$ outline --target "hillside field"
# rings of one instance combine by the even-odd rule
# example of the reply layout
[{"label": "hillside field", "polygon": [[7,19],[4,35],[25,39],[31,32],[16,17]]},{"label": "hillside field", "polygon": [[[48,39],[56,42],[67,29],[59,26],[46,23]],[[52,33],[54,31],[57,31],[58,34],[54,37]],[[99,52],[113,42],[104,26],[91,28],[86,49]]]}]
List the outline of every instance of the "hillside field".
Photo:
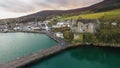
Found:
[{"label": "hillside field", "polygon": [[120,9],[118,9],[114,10],[108,11],[96,13],[87,14],[83,14],[76,16],[67,17],[57,18],[57,20],[62,20],[75,19],[81,18],[86,19],[98,19],[103,18],[107,19],[116,18],[120,17]]}]

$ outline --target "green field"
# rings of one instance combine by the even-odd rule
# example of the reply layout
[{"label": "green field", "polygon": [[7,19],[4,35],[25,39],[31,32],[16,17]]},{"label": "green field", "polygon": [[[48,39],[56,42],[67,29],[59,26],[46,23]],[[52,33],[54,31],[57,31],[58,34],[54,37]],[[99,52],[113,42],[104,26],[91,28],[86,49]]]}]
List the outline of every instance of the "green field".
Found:
[{"label": "green field", "polygon": [[105,17],[103,18],[108,19],[119,17],[118,16],[120,17],[120,9],[115,9],[117,10],[113,10],[104,12],[95,13],[87,14],[83,14],[76,16],[67,17],[59,18],[56,20],[61,20],[74,19],[82,18],[85,19],[97,19]]}]

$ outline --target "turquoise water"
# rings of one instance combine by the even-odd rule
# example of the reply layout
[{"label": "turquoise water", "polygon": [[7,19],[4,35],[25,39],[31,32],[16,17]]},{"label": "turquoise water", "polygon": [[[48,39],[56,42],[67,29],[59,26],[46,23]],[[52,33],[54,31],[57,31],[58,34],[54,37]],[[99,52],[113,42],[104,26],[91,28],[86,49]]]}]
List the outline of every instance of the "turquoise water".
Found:
[{"label": "turquoise water", "polygon": [[57,42],[56,42],[52,39],[46,35],[42,34],[28,33],[0,33],[0,63],[6,63],[4,62],[10,61],[19,57],[23,57],[22,56],[30,54],[38,51],[41,50],[48,48],[52,46],[57,45]]},{"label": "turquoise water", "polygon": [[106,48],[90,47],[78,47],[80,48],[73,49],[66,51],[63,52],[57,55],[44,60],[41,62],[37,62],[39,63],[34,64],[27,68],[120,68],[120,49],[118,48],[119,49],[115,48]]}]

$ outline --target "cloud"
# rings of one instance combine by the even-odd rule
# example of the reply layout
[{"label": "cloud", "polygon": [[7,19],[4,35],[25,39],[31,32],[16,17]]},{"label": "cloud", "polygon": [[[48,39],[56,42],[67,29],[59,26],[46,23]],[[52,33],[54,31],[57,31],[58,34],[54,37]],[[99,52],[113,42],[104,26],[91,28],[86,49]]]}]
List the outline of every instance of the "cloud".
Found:
[{"label": "cloud", "polygon": [[59,10],[64,9],[62,10],[67,9],[72,9],[84,7],[97,3],[102,1],[104,0],[32,0],[34,5],[35,3],[37,6],[41,6],[42,8],[46,7],[44,8],[49,7],[48,9],[55,9]]},{"label": "cloud", "polygon": [[1,8],[8,11],[15,12],[32,12],[30,11],[35,10],[33,6],[31,4],[21,0],[13,1],[15,0],[0,0],[0,8]]},{"label": "cloud", "polygon": [[30,14],[31,13],[17,13],[6,11],[0,9],[0,19],[9,18],[13,18],[22,16]]},{"label": "cloud", "polygon": [[88,6],[95,3],[102,1],[103,0],[0,0],[0,8],[1,8],[8,11],[15,12],[21,12],[19,13],[31,12],[37,11],[41,10],[39,11],[44,10],[51,10],[49,9],[53,10],[56,9],[54,10],[69,9],[80,8],[81,7]]},{"label": "cloud", "polygon": [[91,5],[97,3],[101,1],[104,1],[102,0],[0,0],[0,19],[3,18],[10,18],[22,16],[33,13],[40,11],[47,10],[63,10],[72,9],[79,8]]}]

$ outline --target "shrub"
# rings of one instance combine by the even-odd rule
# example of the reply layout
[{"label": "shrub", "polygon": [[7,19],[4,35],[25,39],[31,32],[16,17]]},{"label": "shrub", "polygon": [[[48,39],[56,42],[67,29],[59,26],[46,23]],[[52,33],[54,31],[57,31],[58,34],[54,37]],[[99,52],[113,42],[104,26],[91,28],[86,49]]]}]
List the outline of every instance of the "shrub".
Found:
[{"label": "shrub", "polygon": [[63,35],[66,40],[71,41],[74,39],[74,33],[69,31],[65,31],[64,33],[63,31]]}]

